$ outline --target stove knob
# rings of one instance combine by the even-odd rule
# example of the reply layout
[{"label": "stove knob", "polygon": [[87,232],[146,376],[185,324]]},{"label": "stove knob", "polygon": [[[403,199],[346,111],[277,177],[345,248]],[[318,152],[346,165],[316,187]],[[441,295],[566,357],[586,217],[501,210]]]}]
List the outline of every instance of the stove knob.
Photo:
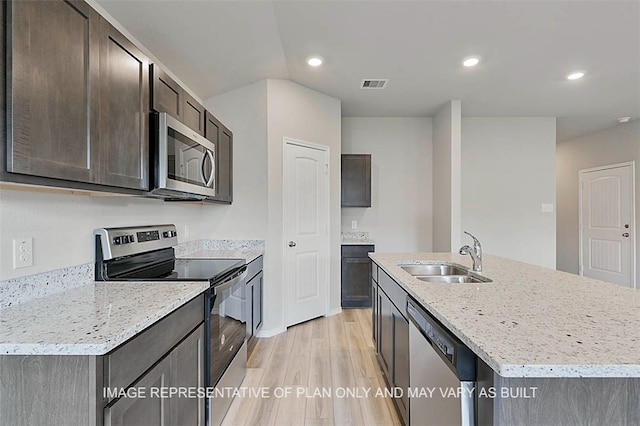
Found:
[{"label": "stove knob", "polygon": [[122,242],[121,237],[114,237],[113,240],[113,244],[116,245],[120,245]]}]

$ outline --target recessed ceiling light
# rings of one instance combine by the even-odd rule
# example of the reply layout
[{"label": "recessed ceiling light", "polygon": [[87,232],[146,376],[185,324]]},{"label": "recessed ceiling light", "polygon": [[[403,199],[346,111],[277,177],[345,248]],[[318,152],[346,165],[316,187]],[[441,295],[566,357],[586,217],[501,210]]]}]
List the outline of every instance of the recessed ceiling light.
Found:
[{"label": "recessed ceiling light", "polygon": [[576,80],[582,78],[585,74],[585,73],[581,71],[577,71],[567,75],[566,79],[567,78],[569,80]]},{"label": "recessed ceiling light", "polygon": [[626,123],[630,121],[631,119],[631,117],[627,117],[629,116],[625,117],[621,117],[616,120],[620,123]]},{"label": "recessed ceiling light", "polygon": [[315,67],[316,67],[320,66],[323,62],[323,60],[321,57],[317,56],[311,56],[313,57],[309,57],[307,61],[308,65]]},{"label": "recessed ceiling light", "polygon": [[464,59],[462,63],[464,67],[472,67],[476,65],[480,62],[480,58],[475,56],[473,57],[469,57]]}]

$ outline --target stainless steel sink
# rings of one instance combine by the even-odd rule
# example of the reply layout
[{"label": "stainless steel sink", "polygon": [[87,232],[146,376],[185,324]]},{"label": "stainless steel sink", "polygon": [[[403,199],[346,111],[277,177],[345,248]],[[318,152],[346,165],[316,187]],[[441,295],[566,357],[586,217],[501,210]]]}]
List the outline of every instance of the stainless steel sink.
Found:
[{"label": "stainless steel sink", "polygon": [[491,280],[470,275],[443,275],[439,276],[417,276],[416,278],[422,281],[428,282],[439,283],[478,283],[491,282]]},{"label": "stainless steel sink", "polygon": [[492,282],[492,280],[477,274],[464,267],[445,263],[433,263],[429,264],[416,264],[398,265],[404,270],[421,281],[437,283],[481,283]]},{"label": "stainless steel sink", "polygon": [[400,267],[413,276],[432,276],[455,275],[465,275],[468,273],[468,269],[446,264],[417,264],[413,265],[405,265]]}]

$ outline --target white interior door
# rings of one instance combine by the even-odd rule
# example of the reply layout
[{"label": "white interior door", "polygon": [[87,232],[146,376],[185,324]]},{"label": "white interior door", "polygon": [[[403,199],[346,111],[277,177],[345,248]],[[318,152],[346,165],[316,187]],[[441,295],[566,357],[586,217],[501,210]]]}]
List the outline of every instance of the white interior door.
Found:
[{"label": "white interior door", "polygon": [[284,150],[283,190],[284,204],[284,257],[285,279],[284,283],[285,301],[285,321],[287,327],[326,314],[328,305],[329,269],[328,218],[329,198],[328,153],[326,147],[317,146],[285,139]]},{"label": "white interior door", "polygon": [[634,222],[633,163],[618,166],[580,171],[581,203],[580,201],[581,261],[580,266],[582,275],[634,288],[635,263]]}]

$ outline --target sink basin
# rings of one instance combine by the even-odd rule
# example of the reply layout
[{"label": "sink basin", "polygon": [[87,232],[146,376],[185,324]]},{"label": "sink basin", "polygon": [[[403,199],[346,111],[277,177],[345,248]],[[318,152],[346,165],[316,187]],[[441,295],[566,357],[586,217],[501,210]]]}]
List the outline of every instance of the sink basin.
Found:
[{"label": "sink basin", "polygon": [[465,268],[461,268],[453,265],[443,264],[418,264],[414,265],[405,265],[400,267],[413,276],[446,276],[453,275],[457,276],[462,275],[467,275],[469,271]]},{"label": "sink basin", "polygon": [[442,275],[438,276],[417,276],[416,278],[422,281],[428,282],[439,283],[476,283],[491,282],[491,280],[470,275]]},{"label": "sink basin", "polygon": [[430,264],[421,264],[399,265],[403,270],[422,281],[436,283],[481,283],[492,282],[492,280],[477,274],[464,267],[444,263],[440,264],[436,263]]}]

